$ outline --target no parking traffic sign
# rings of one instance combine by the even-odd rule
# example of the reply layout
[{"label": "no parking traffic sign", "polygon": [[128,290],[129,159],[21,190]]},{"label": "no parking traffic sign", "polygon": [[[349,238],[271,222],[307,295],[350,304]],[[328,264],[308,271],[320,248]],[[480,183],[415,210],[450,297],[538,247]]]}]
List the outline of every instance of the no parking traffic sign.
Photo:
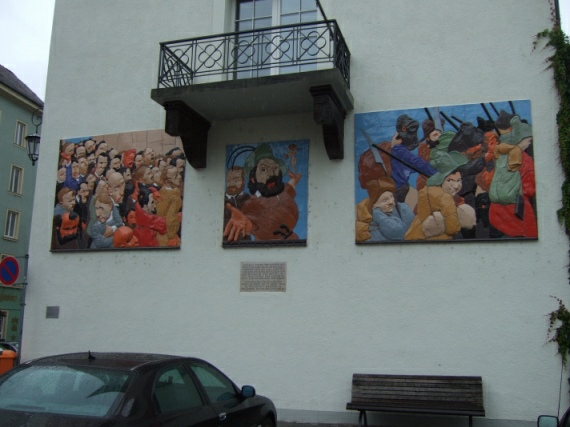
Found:
[{"label": "no parking traffic sign", "polygon": [[6,257],[0,261],[0,282],[5,285],[11,285],[15,283],[18,278],[20,271],[18,261],[13,257]]}]

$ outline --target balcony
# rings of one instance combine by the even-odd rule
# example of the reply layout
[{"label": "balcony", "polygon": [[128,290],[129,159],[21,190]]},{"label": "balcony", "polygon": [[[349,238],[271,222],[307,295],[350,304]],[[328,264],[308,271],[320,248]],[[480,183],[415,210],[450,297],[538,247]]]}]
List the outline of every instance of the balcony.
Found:
[{"label": "balcony", "polygon": [[323,135],[329,159],[340,159],[344,157],[343,139],[345,115],[353,108],[353,99],[350,90],[350,53],[336,20],[326,20],[317,22],[290,25],[161,43],[157,88],[151,91],[151,98],[166,109],[166,132],[174,136],[180,136],[189,162],[195,168],[205,167],[208,130],[212,121],[303,112],[313,113],[315,121],[323,127]]}]

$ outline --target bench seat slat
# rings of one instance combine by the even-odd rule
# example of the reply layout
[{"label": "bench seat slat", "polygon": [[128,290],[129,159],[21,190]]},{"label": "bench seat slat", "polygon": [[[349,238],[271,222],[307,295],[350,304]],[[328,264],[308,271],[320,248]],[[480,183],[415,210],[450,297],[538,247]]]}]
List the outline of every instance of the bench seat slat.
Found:
[{"label": "bench seat slat", "polygon": [[451,393],[452,394],[444,393],[425,393],[427,392],[409,393],[388,392],[384,393],[379,393],[369,394],[365,393],[353,394],[351,401],[355,402],[385,399],[392,399],[396,398],[414,400],[429,400],[452,401],[459,401],[470,402],[478,400],[478,399],[482,401],[476,393],[465,394]]},{"label": "bench seat slat", "polygon": [[371,390],[391,388],[396,388],[402,390],[412,390],[416,389],[423,390],[427,389],[432,390],[478,390],[481,388],[481,384],[449,384],[445,385],[429,384],[409,384],[403,385],[394,383],[380,384],[379,383],[366,385],[355,384],[352,390]]},{"label": "bench seat slat", "polygon": [[482,406],[483,400],[479,398],[471,399],[455,399],[451,397],[444,399],[442,399],[437,396],[422,396],[422,398],[416,398],[412,396],[390,395],[386,396],[369,398],[364,397],[359,399],[354,399],[350,402],[356,404],[360,403],[381,402],[388,402],[392,401],[405,402],[414,402],[414,404],[428,404],[432,402],[437,402],[441,405],[461,405],[470,407],[475,406]]},{"label": "bench seat slat", "polygon": [[461,396],[476,396],[479,392],[480,389],[472,388],[473,389],[450,388],[445,389],[439,388],[422,388],[418,387],[410,388],[386,387],[378,387],[374,388],[357,388],[352,391],[352,396],[365,395],[375,396],[374,395],[392,394],[411,395],[420,394],[439,395],[443,396],[451,394],[455,394]]},{"label": "bench seat slat", "polygon": [[485,410],[467,410],[443,408],[434,408],[430,407],[426,408],[420,407],[387,406],[381,406],[371,405],[367,406],[363,405],[353,405],[349,402],[346,409],[351,410],[360,410],[380,412],[409,413],[439,414],[446,415],[480,416],[485,417]]},{"label": "bench seat slat", "polygon": [[411,382],[423,382],[430,383],[428,382],[453,383],[459,382],[472,383],[477,383],[481,382],[481,377],[462,377],[440,376],[410,376],[412,375],[401,376],[371,375],[354,374],[353,378],[354,382],[375,382],[379,381],[386,382],[396,382],[400,383]]},{"label": "bench seat slat", "polygon": [[461,401],[445,400],[429,399],[417,400],[395,397],[390,398],[378,399],[364,399],[357,401],[351,401],[350,403],[354,405],[365,405],[390,406],[397,405],[413,407],[426,407],[430,406],[459,408],[472,409],[478,409],[483,408],[483,403],[481,400],[473,401]]}]

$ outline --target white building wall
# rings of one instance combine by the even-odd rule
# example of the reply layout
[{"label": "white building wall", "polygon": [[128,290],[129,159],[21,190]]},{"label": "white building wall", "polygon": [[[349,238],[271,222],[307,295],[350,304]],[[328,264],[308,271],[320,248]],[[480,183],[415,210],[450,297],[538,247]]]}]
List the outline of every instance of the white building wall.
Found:
[{"label": "white building wall", "polygon": [[[164,110],[150,99],[150,90],[156,86],[160,42],[217,33],[227,16],[213,16],[232,2],[204,0],[121,0],[57,0],[55,14],[31,243],[23,349],[23,359],[70,351],[146,351],[198,356],[215,363],[239,383],[251,383],[275,401],[281,419],[300,421],[356,421],[357,414],[345,412],[353,372],[483,376],[486,418],[476,424],[489,426],[532,425],[538,414],[557,412],[560,364],[554,344],[547,344],[548,313],[558,306],[552,295],[567,299],[568,241],[555,216],[560,205],[562,176],[558,161],[555,90],[546,59],[551,51],[533,47],[536,33],[552,26],[549,0],[479,0],[321,1],[329,18],[337,19],[351,51],[351,89],[356,105],[345,121],[345,160],[328,160],[319,128],[308,114],[214,122],[208,137],[208,168],[199,171],[187,166],[181,250],[177,251],[50,253],[55,168],[60,138],[164,128]],[[479,242],[467,244],[355,246],[354,241],[354,191],[353,114],[362,112],[530,98],[532,104],[537,190],[539,240],[534,242]],[[221,247],[225,144],[310,139],[309,180],[308,244],[306,248],[225,249]],[[287,262],[287,291],[283,293],[239,293],[240,262]],[[46,319],[46,306],[60,306],[60,319]],[[458,425],[453,416],[436,425]],[[562,407],[569,401],[564,380]]]}]

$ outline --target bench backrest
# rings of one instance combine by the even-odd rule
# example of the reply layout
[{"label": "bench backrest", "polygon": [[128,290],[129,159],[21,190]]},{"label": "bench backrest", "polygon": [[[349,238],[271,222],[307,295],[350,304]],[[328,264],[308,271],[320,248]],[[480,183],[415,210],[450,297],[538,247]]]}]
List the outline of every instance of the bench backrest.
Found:
[{"label": "bench backrest", "polygon": [[370,410],[417,412],[448,414],[469,414],[479,416],[484,416],[482,385],[482,378],[470,376],[437,376],[353,374],[352,387],[352,400],[349,404],[353,409],[362,408]]}]

